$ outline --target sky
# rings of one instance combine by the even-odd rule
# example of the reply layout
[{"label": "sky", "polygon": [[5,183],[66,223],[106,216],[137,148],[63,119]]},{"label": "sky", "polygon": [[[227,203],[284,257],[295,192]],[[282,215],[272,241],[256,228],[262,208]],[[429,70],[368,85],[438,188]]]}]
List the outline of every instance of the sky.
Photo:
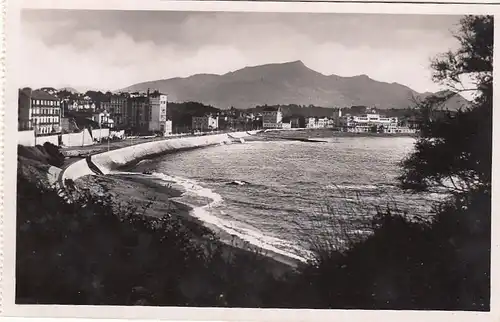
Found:
[{"label": "sky", "polygon": [[24,10],[21,17],[21,49],[23,64],[19,72],[22,86],[58,88],[68,86],[81,90],[86,89],[116,90],[139,82],[176,77],[185,77],[200,73],[222,74],[248,66],[301,60],[306,66],[326,75],[354,76],[364,74],[376,80],[403,84],[419,92],[436,91],[444,88],[431,81],[430,58],[459,46],[451,32],[457,28],[460,16],[412,15],[374,15],[352,14],[190,12],[150,11],[33,10]]}]

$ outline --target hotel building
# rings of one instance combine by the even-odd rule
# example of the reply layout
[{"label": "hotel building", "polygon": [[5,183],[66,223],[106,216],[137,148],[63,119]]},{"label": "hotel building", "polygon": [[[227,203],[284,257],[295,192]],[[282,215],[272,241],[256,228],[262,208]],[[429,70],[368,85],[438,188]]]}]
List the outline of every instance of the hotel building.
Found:
[{"label": "hotel building", "polygon": [[344,130],[348,132],[381,132],[394,133],[398,127],[398,117],[392,117],[390,118],[382,116],[378,114],[366,114],[359,116],[354,116],[346,115],[341,118],[341,125]]},{"label": "hotel building", "polygon": [[[149,95],[149,131],[160,132],[164,135],[168,134],[167,133],[167,95],[155,92]],[[170,125],[170,134],[172,130]]]},{"label": "hotel building", "polygon": [[149,101],[147,96],[139,96],[135,97],[130,97],[128,101],[128,105],[126,111],[126,122],[127,126],[140,131],[147,131],[149,124]]},{"label": "hotel building", "polygon": [[263,128],[266,129],[277,129],[282,128],[283,115],[280,107],[267,107],[263,109],[262,116]]},{"label": "hotel building", "polygon": [[58,98],[42,90],[33,90],[30,88],[25,88],[20,90],[19,89],[18,106],[18,126],[19,130],[34,130],[36,135],[43,135],[61,133],[61,102]]},{"label": "hotel building", "polygon": [[117,95],[116,94],[109,96],[109,101],[105,101],[101,102],[101,108],[109,112],[110,114],[110,118],[114,120],[115,126],[123,126],[127,124],[128,100],[127,96],[122,94]]}]

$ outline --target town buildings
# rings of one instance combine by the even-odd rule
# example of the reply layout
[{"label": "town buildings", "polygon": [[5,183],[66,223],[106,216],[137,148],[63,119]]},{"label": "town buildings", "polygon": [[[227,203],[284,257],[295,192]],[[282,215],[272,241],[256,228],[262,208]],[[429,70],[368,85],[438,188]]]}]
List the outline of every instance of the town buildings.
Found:
[{"label": "town buildings", "polygon": [[277,129],[282,128],[283,113],[280,107],[267,107],[263,109],[262,114],[262,120],[263,128],[266,129]]},{"label": "town buildings", "polygon": [[58,98],[42,90],[33,90],[30,88],[26,88],[19,90],[18,105],[18,126],[19,130],[34,130],[36,135],[44,135],[61,132],[61,102]]},{"label": "town buildings", "polygon": [[193,116],[192,119],[192,129],[196,131],[208,131],[217,130],[219,127],[219,116],[206,115],[204,116]]},{"label": "town buildings", "polygon": [[293,117],[290,119],[291,127],[294,128],[300,128],[301,126],[301,121],[299,117]]},{"label": "town buildings", "polygon": [[321,118],[317,117],[310,117],[306,119],[306,122],[305,127],[308,128],[326,128],[333,127],[334,125],[334,120],[330,118],[324,117]]},{"label": "town buildings", "polygon": [[[60,118],[65,117],[69,119],[88,119],[96,123],[88,123],[90,127],[98,126],[125,130],[135,133],[161,133],[165,135],[172,133],[172,124],[167,115],[167,95],[156,91],[152,93],[135,93],[87,92],[88,94],[73,93],[66,91],[58,91],[52,88],[44,88],[44,90],[33,90],[26,88],[19,91],[19,128],[33,128],[36,123],[37,135],[60,132]],[[43,103],[51,105],[41,105]]]},{"label": "town buildings", "polygon": [[92,120],[97,123],[98,123],[99,127],[112,128],[114,128],[114,121],[111,117],[111,114],[106,110],[100,110],[92,113]]},{"label": "town buildings", "polygon": [[110,114],[110,118],[113,119],[115,126],[122,127],[127,125],[128,115],[127,115],[129,103],[128,105],[128,95],[124,94],[112,94],[107,96],[106,99],[101,102],[101,109],[108,111]]},{"label": "town buildings", "polygon": [[149,124],[149,101],[147,96],[133,96],[128,99],[128,103],[126,111],[126,122],[127,126],[139,132],[147,131]]},{"label": "town buildings", "polygon": [[350,132],[362,133],[365,132],[377,132],[392,133],[396,133],[399,126],[397,117],[391,117],[391,118],[382,116],[379,114],[375,114],[371,113],[358,116],[346,115],[341,118],[340,121],[341,128],[345,131]]}]

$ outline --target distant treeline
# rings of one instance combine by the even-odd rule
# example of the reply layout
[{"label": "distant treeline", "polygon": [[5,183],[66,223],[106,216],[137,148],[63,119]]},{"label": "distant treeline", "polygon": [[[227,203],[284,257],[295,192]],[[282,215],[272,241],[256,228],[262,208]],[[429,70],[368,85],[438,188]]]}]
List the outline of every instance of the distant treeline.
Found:
[{"label": "distant treeline", "polygon": [[205,105],[201,103],[197,102],[189,102],[177,103],[169,102],[167,109],[167,117],[171,119],[174,127],[190,127],[192,123],[192,117],[199,116],[203,116],[207,114],[216,114],[222,111],[221,110],[209,105]]}]

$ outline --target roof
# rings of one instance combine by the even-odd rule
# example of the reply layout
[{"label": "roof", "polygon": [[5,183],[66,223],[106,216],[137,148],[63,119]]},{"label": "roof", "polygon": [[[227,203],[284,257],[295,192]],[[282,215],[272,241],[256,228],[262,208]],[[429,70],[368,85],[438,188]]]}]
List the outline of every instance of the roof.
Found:
[{"label": "roof", "polygon": [[158,97],[162,95],[166,96],[168,95],[160,92],[152,92],[151,94],[150,92],[150,97]]},{"label": "roof", "polygon": [[277,111],[281,109],[280,107],[267,107],[263,108],[263,111]]}]

